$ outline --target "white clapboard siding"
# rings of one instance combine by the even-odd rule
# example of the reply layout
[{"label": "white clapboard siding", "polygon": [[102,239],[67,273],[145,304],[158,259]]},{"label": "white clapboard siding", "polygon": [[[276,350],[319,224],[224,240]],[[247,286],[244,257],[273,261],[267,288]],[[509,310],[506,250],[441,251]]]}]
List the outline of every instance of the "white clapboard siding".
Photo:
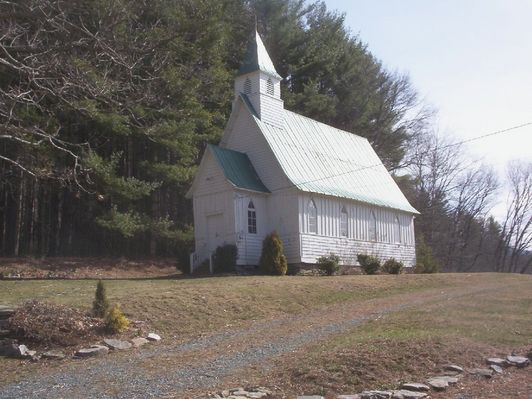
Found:
[{"label": "white clapboard siding", "polygon": [[235,110],[241,110],[235,114],[225,133],[220,146],[247,154],[259,177],[268,189],[272,191],[278,191],[279,188],[291,186],[274,156],[266,140],[254,121],[253,117],[245,107],[241,99],[236,99]]},{"label": "white clapboard siding", "polygon": [[[340,256],[344,264],[356,264],[356,254],[361,253],[373,254],[384,260],[394,257],[409,266],[415,264],[415,243],[413,231],[413,216],[405,212],[373,206],[343,199],[318,195],[300,194],[299,199],[299,228],[301,232],[301,261],[305,263],[315,263],[317,257],[333,253]],[[317,209],[317,234],[310,233],[308,223],[308,209],[310,201],[313,201]],[[348,217],[348,227],[347,238],[340,235],[340,215],[342,207],[346,209]],[[376,241],[370,237],[370,226],[373,222],[372,212],[375,216],[376,234]],[[395,227],[398,219],[399,227]],[[396,232],[400,232],[400,236],[397,236]]]},{"label": "white clapboard siding", "polygon": [[193,198],[193,205],[195,225],[195,251],[201,261],[208,259],[213,249],[208,247],[207,217],[222,214],[224,229],[220,242],[234,243],[235,239],[235,224],[233,202],[233,188],[227,181],[217,163],[209,152],[207,152],[202,167],[202,173],[198,175]]},{"label": "white clapboard siding", "polygon": [[[234,199],[236,224],[236,242],[238,250],[238,265],[257,265],[260,258],[264,238],[274,230],[278,232],[283,242],[285,254],[290,263],[300,262],[299,253],[299,235],[297,221],[297,194],[295,190],[277,194],[262,194],[241,190],[236,190]],[[257,234],[248,233],[248,206],[250,201],[253,201],[257,219]]]}]

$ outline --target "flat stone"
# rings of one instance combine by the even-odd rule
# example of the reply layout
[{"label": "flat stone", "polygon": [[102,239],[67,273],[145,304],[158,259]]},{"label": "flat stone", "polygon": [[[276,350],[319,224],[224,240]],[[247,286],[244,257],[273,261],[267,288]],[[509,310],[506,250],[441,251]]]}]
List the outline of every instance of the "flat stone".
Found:
[{"label": "flat stone", "polygon": [[4,305],[0,305],[0,319],[6,319],[10,317],[14,314],[15,310],[13,307],[6,306]]},{"label": "flat stone", "polygon": [[465,370],[461,367],[457,365],[451,364],[444,366],[444,370],[449,371],[460,373],[463,373],[464,371]]},{"label": "flat stone", "polygon": [[240,396],[247,396],[249,392],[243,389],[242,389],[235,391],[231,392],[231,395]]},{"label": "flat stone", "polygon": [[258,392],[265,393],[267,395],[271,395],[272,393],[272,391],[265,387],[261,387],[257,387],[253,390],[256,392]]},{"label": "flat stone", "polygon": [[494,372],[498,374],[502,374],[503,373],[503,369],[500,366],[492,364],[491,366],[490,364],[490,369],[494,371]]},{"label": "flat stone", "polygon": [[104,341],[105,345],[114,350],[126,350],[131,348],[132,344],[126,341],[124,341],[116,339],[104,339]]},{"label": "flat stone", "polygon": [[457,383],[459,379],[459,377],[453,376],[444,375],[440,376],[435,376],[431,378],[437,379],[441,379],[445,381],[450,385],[453,385]]},{"label": "flat stone", "polygon": [[472,368],[471,373],[475,375],[480,376],[487,378],[491,378],[493,374],[493,371],[490,369],[484,369],[476,368],[478,369],[473,369]]},{"label": "flat stone", "polygon": [[425,392],[414,391],[402,389],[400,390],[394,390],[392,394],[392,398],[395,399],[416,399],[427,398],[428,394]]},{"label": "flat stone", "polygon": [[352,394],[354,395],[339,395],[335,398],[338,399],[361,399],[360,395],[356,394]]},{"label": "flat stone", "polygon": [[428,385],[420,383],[406,383],[401,385],[401,389],[403,390],[421,392],[426,392],[430,390],[430,388]]},{"label": "flat stone", "polygon": [[306,395],[302,396],[298,396],[297,399],[326,399],[322,396],[315,395],[307,396],[309,395]]},{"label": "flat stone", "polygon": [[488,358],[486,359],[486,363],[490,365],[496,365],[500,367],[503,367],[508,366],[508,363],[506,359],[498,358],[494,357],[496,358]]},{"label": "flat stone", "polygon": [[148,340],[151,341],[160,341],[161,339],[161,337],[157,334],[153,333],[149,333],[147,337]]},{"label": "flat stone", "polygon": [[42,358],[46,359],[55,360],[61,360],[65,358],[65,354],[64,353],[60,351],[56,351],[52,350],[53,351],[48,351],[43,353],[42,356]]},{"label": "flat stone", "polygon": [[231,395],[227,398],[230,399],[248,399],[248,397],[247,396],[235,395]]},{"label": "flat stone", "polygon": [[[145,338],[141,337],[137,337],[132,339],[131,338],[131,342],[133,346],[133,347],[137,348],[142,346],[148,343],[149,341]],[[229,396],[229,394],[225,396]]]},{"label": "flat stone", "polygon": [[374,390],[370,391],[365,391],[360,394],[361,399],[391,399],[393,393],[389,391],[383,391]]},{"label": "flat stone", "polygon": [[507,360],[511,365],[515,365],[516,367],[521,368],[528,366],[530,364],[530,360],[526,357],[520,356],[507,356]]},{"label": "flat stone", "polygon": [[447,389],[448,385],[449,385],[446,379],[444,379],[440,377],[435,377],[437,378],[431,378],[427,380],[427,384],[433,389],[437,391],[442,391],[446,389]]},{"label": "flat stone", "polygon": [[262,392],[248,392],[247,397],[250,399],[260,399],[267,396],[267,394]]},{"label": "flat stone", "polygon": [[92,347],[88,348],[83,348],[77,351],[76,354],[77,356],[85,358],[88,357],[92,357],[103,356],[107,354],[109,352],[109,348],[105,346],[97,345],[93,345]]},{"label": "flat stone", "polygon": [[0,356],[15,357],[19,356],[19,348],[18,344],[16,344],[15,340],[3,340],[0,344]]}]

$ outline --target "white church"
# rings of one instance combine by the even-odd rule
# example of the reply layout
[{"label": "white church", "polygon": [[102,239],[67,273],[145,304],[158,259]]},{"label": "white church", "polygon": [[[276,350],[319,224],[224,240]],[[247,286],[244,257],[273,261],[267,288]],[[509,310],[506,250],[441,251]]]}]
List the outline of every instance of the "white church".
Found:
[{"label": "white church", "polygon": [[318,257],[332,253],[338,255],[344,265],[357,265],[356,256],[361,253],[374,255],[383,260],[393,257],[408,266],[415,265],[414,216],[419,213],[412,207],[382,163],[366,138],[327,125],[284,109],[280,85],[281,77],[277,72],[257,32],[249,45],[245,60],[234,82],[235,97],[231,114],[219,146],[208,145],[187,197],[193,199],[195,238],[195,251],[191,257],[191,272],[210,256],[217,247],[226,244],[235,244],[238,249],[238,265],[258,265],[264,237],[275,230],[281,237],[289,264],[315,264]]}]

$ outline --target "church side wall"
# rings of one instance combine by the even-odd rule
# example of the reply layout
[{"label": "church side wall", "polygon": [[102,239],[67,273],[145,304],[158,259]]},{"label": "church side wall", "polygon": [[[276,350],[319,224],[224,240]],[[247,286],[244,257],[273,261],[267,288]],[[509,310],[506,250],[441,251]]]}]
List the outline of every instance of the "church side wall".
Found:
[{"label": "church side wall", "polygon": [[[234,199],[236,223],[237,229],[236,238],[239,256],[238,265],[257,265],[260,258],[264,238],[274,230],[278,232],[284,245],[284,251],[289,263],[299,263],[299,237],[297,221],[297,193],[291,190],[280,193],[275,193],[263,195],[258,193],[247,192],[243,190],[236,190]],[[257,234],[248,233],[248,208],[251,200],[253,203],[257,220]]]},{"label": "church side wall", "polygon": [[[315,263],[318,257],[332,253],[340,256],[342,263],[348,265],[357,265],[356,255],[362,253],[374,255],[384,261],[392,257],[403,262],[407,266],[413,266],[415,262],[415,245],[413,221],[413,216],[407,213],[368,205],[344,199],[304,193],[299,195],[299,221],[302,263]],[[315,203],[317,214],[317,233],[311,233],[309,227],[309,204],[311,200]],[[340,214],[344,207],[347,214],[347,236],[341,236],[340,231]],[[375,234],[371,231],[376,227]]]}]

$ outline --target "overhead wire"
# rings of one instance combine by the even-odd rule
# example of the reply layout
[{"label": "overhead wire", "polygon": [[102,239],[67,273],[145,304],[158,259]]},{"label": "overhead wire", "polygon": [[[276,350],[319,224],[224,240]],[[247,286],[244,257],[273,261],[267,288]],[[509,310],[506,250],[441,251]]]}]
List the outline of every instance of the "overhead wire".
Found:
[{"label": "overhead wire", "polygon": [[[499,130],[488,133],[475,137],[444,145],[440,147],[436,147],[431,153],[435,153],[444,149],[454,147],[471,142],[476,141],[512,131],[528,126],[532,126],[532,122],[528,122],[522,124]],[[322,177],[288,185],[279,187],[269,191],[274,192],[279,191],[307,184],[342,176],[353,173],[359,172],[368,169],[385,166],[381,161],[380,163],[364,166],[358,168]]]}]

